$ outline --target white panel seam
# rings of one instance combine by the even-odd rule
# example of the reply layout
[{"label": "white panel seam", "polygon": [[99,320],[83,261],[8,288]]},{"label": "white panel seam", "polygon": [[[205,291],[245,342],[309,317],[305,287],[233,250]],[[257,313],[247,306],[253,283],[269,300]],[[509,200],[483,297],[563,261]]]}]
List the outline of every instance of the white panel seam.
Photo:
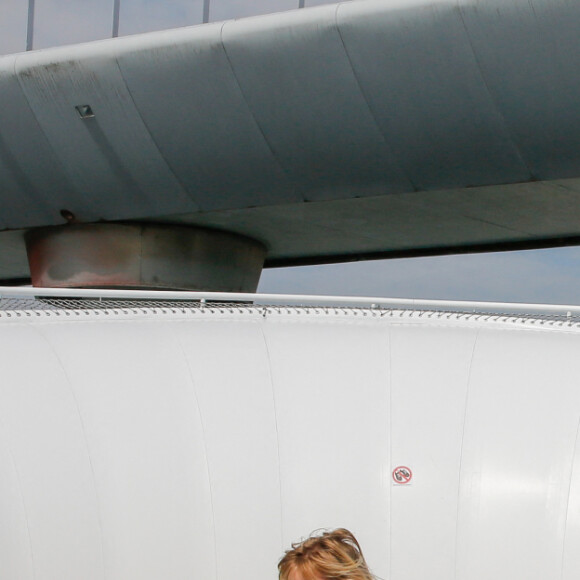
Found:
[{"label": "white panel seam", "polygon": [[278,462],[278,480],[280,509],[280,527],[281,553],[284,549],[283,541],[284,539],[284,525],[282,493],[282,480],[281,467],[280,446],[280,442],[278,425],[277,408],[271,359],[267,340],[265,334],[264,325],[266,320],[264,316],[264,320],[260,326],[260,330],[266,353],[268,365],[268,372],[270,380],[270,386],[274,411],[274,415],[276,439],[276,443]]},{"label": "white panel seam", "polygon": [[481,328],[478,328],[474,337],[468,371],[465,394],[465,399],[463,419],[463,423],[459,455],[458,482],[455,534],[454,549],[454,578],[457,579],[458,557],[459,520],[460,513],[462,472],[464,443],[467,420],[467,416],[471,378],[474,359],[478,340]]},{"label": "white panel seam", "polygon": [[[34,563],[34,553],[30,529],[26,504],[22,487],[21,478],[14,455],[11,449],[7,438],[5,438],[6,445],[16,475],[19,493],[24,513],[24,517],[27,534],[30,550],[30,554],[33,578],[36,578],[36,569]],[[6,434],[6,429],[1,414],[0,415],[0,432],[4,431]]]},{"label": "white panel seam", "polygon": [[[392,325],[387,325],[388,349],[388,365],[389,365],[387,381],[389,407],[388,414],[388,435],[389,439],[388,444],[389,451],[388,466],[388,471],[389,477],[392,467],[392,449],[393,435],[392,428],[393,422],[392,411],[393,407],[392,400],[393,387],[392,372]],[[391,556],[392,552],[392,522],[393,486],[388,482],[389,496],[388,503],[390,512],[388,516],[388,531],[389,535],[388,542],[388,573],[390,578],[392,574],[392,560]]]},{"label": "white panel seam", "polygon": [[570,499],[572,488],[572,480],[574,473],[574,466],[575,466],[578,448],[578,442],[580,434],[580,416],[579,418],[576,433],[575,441],[572,456],[567,498],[566,499],[566,504],[562,550],[561,571],[560,575],[563,580],[565,568],[564,566],[566,553],[566,539],[568,528],[568,520]]},{"label": "white panel seam", "polygon": [[210,473],[207,444],[206,439],[206,432],[202,413],[195,385],[196,384],[188,357],[182,342],[179,337],[172,328],[171,333],[177,342],[181,351],[189,376],[197,409],[201,427],[207,478],[209,489],[209,494],[213,533],[214,561],[215,577],[218,578],[218,556],[214,506],[212,482]]},{"label": "white panel seam", "polygon": [[73,399],[81,427],[82,433],[92,477],[93,488],[95,496],[97,517],[100,539],[101,557],[103,569],[103,579],[106,580],[107,576],[106,569],[106,563],[104,545],[104,534],[103,530],[101,509],[94,468],[91,455],[86,429],[80,407],[72,382],[62,361],[58,353],[52,344],[48,339],[40,327],[36,327],[37,333],[48,346],[49,350],[53,353],[65,377],[68,388]]}]

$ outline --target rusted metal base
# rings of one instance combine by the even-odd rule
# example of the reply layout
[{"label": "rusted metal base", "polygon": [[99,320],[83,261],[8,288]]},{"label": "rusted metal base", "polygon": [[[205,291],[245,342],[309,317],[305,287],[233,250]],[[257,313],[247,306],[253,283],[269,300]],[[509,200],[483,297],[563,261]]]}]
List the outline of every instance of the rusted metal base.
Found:
[{"label": "rusted metal base", "polygon": [[247,292],[256,292],[266,253],[265,247],[255,240],[227,232],[191,227],[145,224],[72,224],[65,226],[42,228],[29,231],[26,236],[27,249],[33,287],[74,287],[97,288],[112,287]]}]

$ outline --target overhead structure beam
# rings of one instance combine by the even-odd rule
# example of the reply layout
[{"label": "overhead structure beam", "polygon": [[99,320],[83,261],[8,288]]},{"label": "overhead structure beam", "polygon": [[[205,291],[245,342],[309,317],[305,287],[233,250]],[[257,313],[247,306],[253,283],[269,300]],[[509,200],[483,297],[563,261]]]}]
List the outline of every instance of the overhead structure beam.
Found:
[{"label": "overhead structure beam", "polygon": [[62,211],[73,213],[78,223],[135,221],[219,229],[258,240],[267,247],[266,266],[493,248],[573,242],[580,236],[580,57],[577,49],[580,4],[563,0],[453,0],[371,0],[333,5],[7,56],[0,61],[0,280],[27,277],[23,232],[36,228],[63,224]]}]

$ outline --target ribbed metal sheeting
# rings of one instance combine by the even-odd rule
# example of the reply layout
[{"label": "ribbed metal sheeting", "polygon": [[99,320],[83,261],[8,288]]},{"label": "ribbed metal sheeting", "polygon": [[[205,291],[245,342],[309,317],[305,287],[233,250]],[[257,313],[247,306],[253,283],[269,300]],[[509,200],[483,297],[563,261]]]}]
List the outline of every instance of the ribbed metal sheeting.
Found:
[{"label": "ribbed metal sheeting", "polygon": [[[354,530],[376,575],[393,580],[490,580],[576,580],[580,572],[580,452],[577,447],[580,406],[577,371],[580,328],[572,321],[394,310],[206,305],[145,308],[127,304],[127,308],[33,310],[29,308],[0,311],[0,556],[3,577],[10,579],[110,580],[176,578],[199,580],[266,580],[276,576],[276,560],[291,543],[316,528],[344,526]],[[394,484],[391,471],[401,465],[414,473],[410,484]]]}]

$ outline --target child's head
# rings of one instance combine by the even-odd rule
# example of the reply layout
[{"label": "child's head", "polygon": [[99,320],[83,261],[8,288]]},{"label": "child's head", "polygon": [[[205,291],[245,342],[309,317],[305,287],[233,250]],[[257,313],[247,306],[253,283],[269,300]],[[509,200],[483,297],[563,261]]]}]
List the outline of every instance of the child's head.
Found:
[{"label": "child's head", "polygon": [[335,530],[312,536],[302,542],[292,544],[292,549],[288,550],[278,565],[280,580],[329,580],[333,579],[348,580],[374,580],[370,573],[357,540],[351,532],[343,528]]}]

